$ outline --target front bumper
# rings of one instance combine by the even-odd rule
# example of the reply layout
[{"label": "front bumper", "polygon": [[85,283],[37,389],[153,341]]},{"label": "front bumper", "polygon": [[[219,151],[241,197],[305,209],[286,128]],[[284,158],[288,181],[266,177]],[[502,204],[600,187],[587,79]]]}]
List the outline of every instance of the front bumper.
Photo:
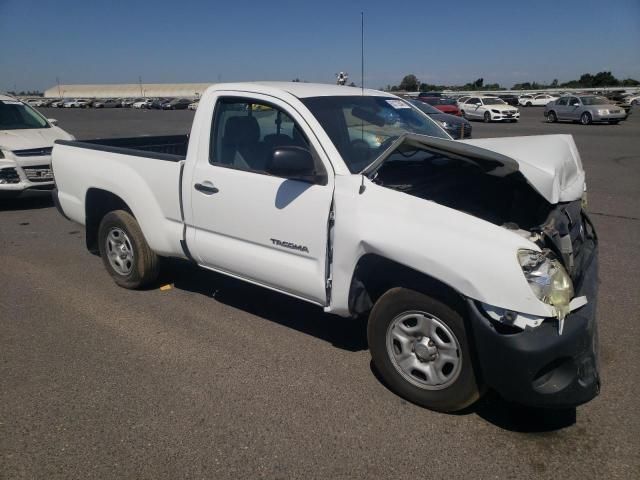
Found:
[{"label": "front bumper", "polygon": [[587,296],[588,304],[566,316],[562,335],[558,335],[558,321],[548,319],[538,327],[514,333],[502,331],[483,314],[474,301],[468,300],[468,307],[481,375],[486,384],[498,392],[503,398],[520,404],[538,407],[561,408],[572,407],[588,402],[599,394],[600,380],[598,368],[598,342],[596,314],[598,271],[596,248],[582,277],[582,283],[575,296]]},{"label": "front bumper", "polygon": [[51,190],[54,186],[54,182],[50,168],[50,156],[43,160],[39,158],[37,161],[27,162],[26,166],[13,162],[0,162],[0,195],[5,196],[15,196],[26,190]]},{"label": "front bumper", "polygon": [[490,112],[492,121],[511,120],[517,120],[521,117],[519,111],[514,114],[509,114]]},{"label": "front bumper", "polygon": [[601,122],[623,120],[628,116],[623,110],[621,113],[601,114],[594,113],[592,117],[593,121],[597,122]]}]

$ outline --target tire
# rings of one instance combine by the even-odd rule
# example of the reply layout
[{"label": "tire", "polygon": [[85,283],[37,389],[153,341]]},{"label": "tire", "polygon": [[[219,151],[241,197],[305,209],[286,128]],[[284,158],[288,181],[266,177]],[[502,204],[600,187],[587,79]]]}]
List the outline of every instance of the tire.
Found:
[{"label": "tire", "polygon": [[530,102],[528,102],[524,105],[527,107],[531,107],[532,105],[532,103]]},{"label": "tire", "polygon": [[631,103],[632,106],[634,106],[638,105],[638,100],[633,100]]},{"label": "tire", "polygon": [[589,112],[585,112],[581,115],[580,120],[581,124],[586,125],[588,125],[592,123],[592,118],[590,113]]},{"label": "tire", "polygon": [[459,111],[461,112],[461,116],[466,119],[467,118],[465,113],[464,110]]},{"label": "tire", "polygon": [[483,117],[483,121],[486,123],[490,123],[491,121],[491,114],[489,112],[485,112]]},{"label": "tire", "polygon": [[[481,389],[475,375],[469,343],[463,319],[459,313],[440,301],[418,292],[404,288],[393,288],[381,296],[372,309],[368,324],[368,343],[373,362],[381,376],[391,389],[402,397],[413,403],[433,410],[447,412],[462,410],[479,399],[481,395]],[[430,331],[429,336],[419,336],[426,331]],[[413,334],[407,334],[406,330],[413,330]],[[416,326],[411,326],[414,318]]]},{"label": "tire", "polygon": [[[149,247],[137,222],[131,214],[123,210],[116,210],[106,214],[102,220],[99,227],[98,238],[100,255],[107,270],[117,284],[123,288],[132,289],[138,289],[149,285],[157,279],[159,272],[159,258]],[[116,252],[120,252],[119,256]]]},{"label": "tire", "polygon": [[557,122],[557,117],[554,111],[549,111],[548,114],[547,118],[549,123],[553,123]]}]

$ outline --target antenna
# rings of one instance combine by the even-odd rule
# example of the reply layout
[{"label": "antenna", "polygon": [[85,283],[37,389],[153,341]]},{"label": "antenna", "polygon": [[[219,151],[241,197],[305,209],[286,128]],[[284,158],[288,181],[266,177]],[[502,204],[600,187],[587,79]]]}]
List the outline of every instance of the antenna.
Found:
[{"label": "antenna", "polygon": [[361,12],[361,90],[363,97],[364,95],[364,12]]}]

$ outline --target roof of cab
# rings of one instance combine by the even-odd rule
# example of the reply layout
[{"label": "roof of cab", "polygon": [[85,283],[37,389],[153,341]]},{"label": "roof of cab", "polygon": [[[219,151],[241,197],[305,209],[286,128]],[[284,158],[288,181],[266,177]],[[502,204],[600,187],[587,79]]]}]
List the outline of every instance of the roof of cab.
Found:
[{"label": "roof of cab", "polygon": [[257,87],[263,87],[266,89],[279,90],[284,91],[298,98],[302,98],[326,96],[359,96],[361,95],[393,97],[393,95],[377,90],[367,89],[363,89],[356,87],[340,86],[332,84],[293,82],[259,81],[255,82],[230,83],[214,84],[213,88],[220,90],[222,89],[255,91]]}]

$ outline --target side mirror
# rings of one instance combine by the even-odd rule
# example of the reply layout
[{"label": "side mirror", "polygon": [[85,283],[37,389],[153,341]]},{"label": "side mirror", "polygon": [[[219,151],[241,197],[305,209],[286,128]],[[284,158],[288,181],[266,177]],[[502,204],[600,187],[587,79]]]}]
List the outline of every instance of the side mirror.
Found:
[{"label": "side mirror", "polygon": [[294,146],[281,146],[273,149],[269,158],[268,158],[266,171],[270,174],[292,180],[296,180],[313,184],[322,182],[325,176],[316,172],[316,166],[310,151],[306,148]]},{"label": "side mirror", "polygon": [[48,118],[47,120],[52,126],[56,126],[58,124],[58,120],[53,118]]}]

